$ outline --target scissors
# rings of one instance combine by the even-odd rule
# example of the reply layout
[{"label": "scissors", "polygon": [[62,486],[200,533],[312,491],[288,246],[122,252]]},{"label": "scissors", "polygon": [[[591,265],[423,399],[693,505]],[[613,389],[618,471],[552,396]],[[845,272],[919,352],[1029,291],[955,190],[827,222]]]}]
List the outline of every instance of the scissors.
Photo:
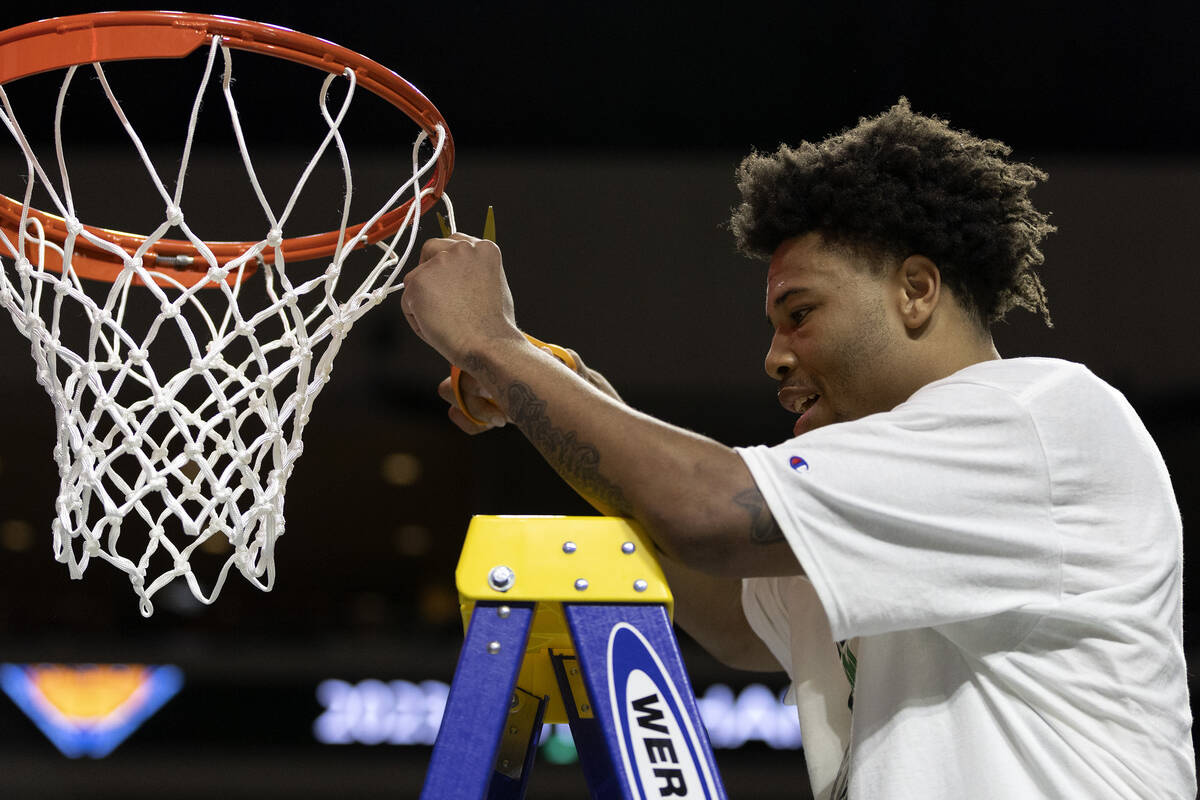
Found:
[{"label": "scissors", "polygon": [[[575,360],[567,350],[557,345],[544,342],[526,333],[522,334],[532,344],[556,357],[572,370],[578,372],[578,366]],[[481,426],[487,426],[488,423],[477,418],[468,411],[461,390],[461,380],[462,372],[459,367],[451,365],[451,383],[455,399],[462,413],[472,422]],[[496,241],[494,210],[489,205],[483,231],[483,238],[493,242]],[[437,217],[443,236],[448,237],[452,234],[447,221],[439,211]],[[498,408],[495,403],[487,402]]]}]

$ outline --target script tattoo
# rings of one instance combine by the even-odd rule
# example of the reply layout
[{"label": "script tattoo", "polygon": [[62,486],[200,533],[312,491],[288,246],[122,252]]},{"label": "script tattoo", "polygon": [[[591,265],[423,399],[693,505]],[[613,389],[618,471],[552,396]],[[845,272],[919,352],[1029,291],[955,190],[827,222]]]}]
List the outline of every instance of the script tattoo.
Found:
[{"label": "script tattoo", "polygon": [[759,544],[767,544],[783,540],[784,536],[776,521],[770,511],[761,493],[755,487],[740,492],[733,498],[735,503],[749,513],[751,518],[750,531],[750,538],[752,542]]},{"label": "script tattoo", "polygon": [[564,431],[553,426],[546,412],[546,403],[538,397],[528,385],[514,381],[505,391],[510,418],[562,477],[583,494],[604,504],[616,515],[627,516],[632,513],[632,509],[621,488],[603,476],[599,470],[600,454],[595,446],[578,440],[575,431]]}]

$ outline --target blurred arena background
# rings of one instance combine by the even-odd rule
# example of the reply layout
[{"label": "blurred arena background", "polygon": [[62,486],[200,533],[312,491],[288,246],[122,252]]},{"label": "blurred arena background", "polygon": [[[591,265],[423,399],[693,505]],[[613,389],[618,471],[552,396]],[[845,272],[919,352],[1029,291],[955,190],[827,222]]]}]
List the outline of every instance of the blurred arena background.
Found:
[{"label": "blurred arena background", "polygon": [[[908,96],[915,109],[1004,142],[1051,175],[1034,197],[1060,230],[1047,241],[1044,274],[1056,327],[1016,311],[996,334],[1003,355],[1054,355],[1083,362],[1127,394],[1164,451],[1187,527],[1200,513],[1197,211],[1200,207],[1200,12],[1194,4],[1008,4],[984,7],[904,1],[828,4],[734,4],[721,11],[674,3],[231,3],[187,8],[283,25],[339,43],[391,67],[426,93],[446,116],[457,146],[457,164],[449,186],[461,229],[475,233],[492,204],[521,326],[541,338],[575,348],[636,407],[733,445],[781,441],[792,428],[760,366],[767,341],[761,306],[763,267],[738,255],[723,225],[736,198],[732,173],[745,153],[831,134]],[[451,676],[462,636],[452,571],[471,514],[591,514],[512,429],[468,439],[449,424],[434,389],[447,367],[409,332],[395,298],[364,317],[347,339],[305,434],[305,452],[287,489],[288,530],[277,549],[277,588],[267,595],[233,577],[213,607],[200,607],[185,590],[160,594],[155,616],[143,620],[124,576],[101,564],[76,583],[51,556],[49,526],[57,485],[52,406],[34,379],[26,338],[0,322],[0,662],[7,664],[145,664],[177,667],[182,687],[107,756],[68,758],[9,697],[0,697],[0,796],[13,798],[416,797],[423,776],[440,695]],[[685,658],[722,743],[716,754],[731,798],[805,797],[806,776],[786,719],[771,705],[785,678],[727,671],[685,640]],[[114,169],[123,141],[113,126],[75,122],[89,150],[71,166],[75,180],[113,187],[114,204],[137,207]],[[560,735],[535,769],[530,798],[581,797],[585,786]],[[383,127],[350,145],[357,177],[405,161],[411,142],[389,139]],[[289,133],[266,109],[251,121],[279,144],[255,151],[264,171],[293,172],[305,163]],[[3,6],[0,28],[98,7],[49,2]],[[0,153],[0,193],[20,194],[23,169],[6,138]],[[148,137],[151,147],[178,147],[186,119],[178,115]],[[191,97],[147,69],[144,98]],[[211,185],[210,211],[224,204],[221,166],[201,165]]]}]

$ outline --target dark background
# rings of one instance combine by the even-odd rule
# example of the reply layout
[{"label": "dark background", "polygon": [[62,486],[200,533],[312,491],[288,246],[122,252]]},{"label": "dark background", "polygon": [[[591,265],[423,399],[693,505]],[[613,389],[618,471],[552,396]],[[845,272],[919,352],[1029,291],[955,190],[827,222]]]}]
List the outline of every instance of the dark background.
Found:
[{"label": "dark background", "polygon": [[[737,4],[720,11],[684,4],[327,4],[246,3],[200,9],[285,25],[356,49],[404,75],[438,104],[456,140],[457,167],[449,186],[463,230],[476,230],[492,203],[523,328],[576,349],[637,407],[732,445],[780,442],[792,427],[763,373],[762,266],[738,256],[723,225],[736,198],[733,170],[748,151],[825,137],[908,96],[916,109],[1007,144],[1052,176],[1034,195],[1061,230],[1047,241],[1045,275],[1055,328],[1017,311],[995,333],[1003,355],[1048,355],[1082,361],[1129,396],[1164,452],[1187,526],[1197,513],[1200,376],[1194,308],[1200,299],[1195,224],[1200,195],[1199,10],[1185,4],[959,4],[866,2],[835,4]],[[323,678],[449,678],[461,639],[452,574],[460,541],[472,513],[591,513],[510,429],[471,439],[450,426],[434,390],[446,367],[408,331],[395,298],[357,324],[317,405],[288,494],[288,531],[277,547],[277,588],[264,595],[234,575],[213,607],[199,608],[185,592],[162,592],[153,618],[141,619],[125,577],[101,563],[75,583],[50,555],[48,526],[56,490],[53,414],[30,366],[27,341],[13,328],[0,337],[0,661],[179,663],[186,672],[187,688],[107,760],[69,763],[5,700],[0,700],[0,794],[6,797],[254,796],[323,797],[416,796],[428,749],[315,745],[310,738],[315,684]],[[69,117],[79,193],[93,192],[98,225],[154,225],[162,209],[135,180],[121,132],[104,116]],[[150,67],[125,71],[128,100],[153,153],[177,153],[191,92]],[[284,116],[312,101],[280,84],[275,101],[245,111],[263,171],[292,175],[304,165],[305,124]],[[717,754],[732,797],[795,796],[806,780],[798,759],[753,748]],[[352,147],[356,180],[368,185],[407,158],[409,143],[384,124],[361,129]],[[186,208],[190,219],[216,215],[215,228],[239,220],[229,164],[212,161],[195,168],[194,181],[211,184]],[[582,796],[574,770],[542,765],[530,796]],[[726,671],[684,640],[695,682],[747,683],[763,677]],[[95,8],[49,2],[35,12],[4,6],[0,27]],[[0,193],[20,194],[23,169],[5,143]],[[237,78],[249,90],[260,66],[250,62]],[[408,481],[396,482],[395,465],[409,467]]]}]

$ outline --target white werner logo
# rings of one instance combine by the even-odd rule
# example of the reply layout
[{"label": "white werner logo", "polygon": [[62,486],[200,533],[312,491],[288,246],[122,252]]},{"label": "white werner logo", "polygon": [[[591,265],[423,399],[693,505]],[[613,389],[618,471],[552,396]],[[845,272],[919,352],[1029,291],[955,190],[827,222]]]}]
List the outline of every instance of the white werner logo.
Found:
[{"label": "white werner logo", "polygon": [[649,797],[700,797],[705,795],[696,766],[691,757],[687,739],[668,702],[662,696],[660,688],[648,674],[635,668],[628,675],[626,681],[626,716],[628,728],[631,734],[633,755],[640,784]]}]

